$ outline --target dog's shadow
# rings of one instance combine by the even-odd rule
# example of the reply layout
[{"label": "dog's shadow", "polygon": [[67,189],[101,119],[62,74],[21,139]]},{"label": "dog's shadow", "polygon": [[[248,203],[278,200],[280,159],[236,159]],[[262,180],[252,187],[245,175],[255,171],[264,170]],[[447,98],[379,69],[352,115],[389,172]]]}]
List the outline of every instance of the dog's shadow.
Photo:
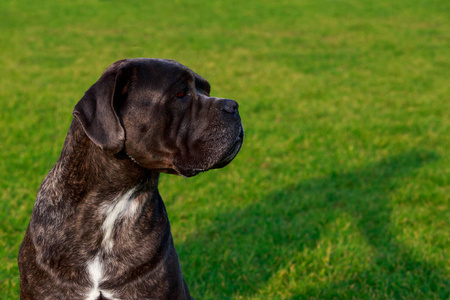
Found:
[{"label": "dog's shadow", "polygon": [[[181,258],[183,271],[194,297],[199,299],[214,298],[250,297],[257,294],[276,293],[270,286],[273,281],[277,287],[289,287],[291,299],[307,298],[311,296],[322,298],[347,298],[349,294],[358,295],[370,293],[376,298],[381,297],[395,298],[405,292],[415,294],[420,298],[447,298],[449,291],[450,281],[441,268],[429,262],[418,259],[412,247],[398,240],[399,225],[392,215],[393,201],[405,201],[393,198],[394,191],[407,185],[408,181],[421,166],[440,159],[435,153],[424,151],[412,151],[401,155],[393,156],[361,169],[306,181],[277,191],[243,209],[236,209],[220,213],[213,220],[209,229],[188,237],[186,242],[176,245]],[[348,269],[334,270],[334,264],[341,268],[344,264]]]}]

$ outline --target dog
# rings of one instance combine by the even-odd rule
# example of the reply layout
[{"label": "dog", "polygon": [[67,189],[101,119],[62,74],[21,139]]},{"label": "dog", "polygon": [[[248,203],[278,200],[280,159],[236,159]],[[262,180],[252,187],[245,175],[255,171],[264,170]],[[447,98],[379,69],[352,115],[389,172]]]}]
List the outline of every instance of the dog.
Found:
[{"label": "dog", "polygon": [[166,209],[158,191],[159,173],[175,174],[190,177],[211,169],[222,168],[232,161],[241,148],[245,134],[235,100],[211,97],[209,82],[188,68],[172,60],[140,58],[118,61],[107,68],[96,83],[89,88],[73,110],[73,117],[60,157],[43,181],[39,189],[30,222],[18,254],[21,299],[192,299],[182,274],[178,256],[174,246]]}]

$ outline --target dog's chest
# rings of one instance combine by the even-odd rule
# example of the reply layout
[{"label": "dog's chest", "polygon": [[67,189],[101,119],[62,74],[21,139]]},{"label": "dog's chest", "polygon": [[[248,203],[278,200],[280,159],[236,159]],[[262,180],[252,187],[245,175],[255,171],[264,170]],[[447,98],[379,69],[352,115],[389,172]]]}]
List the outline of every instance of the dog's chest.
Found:
[{"label": "dog's chest", "polygon": [[133,221],[140,213],[141,204],[135,197],[136,189],[130,189],[110,203],[101,205],[99,209],[104,218],[103,222],[100,228],[102,235],[101,247],[95,257],[91,258],[87,263],[86,269],[91,282],[91,286],[87,294],[86,300],[96,300],[100,295],[108,299],[118,299],[114,290],[105,290],[101,288],[101,283],[109,279],[107,270],[111,271],[111,262],[108,258],[114,250],[119,235],[124,235]]},{"label": "dog's chest", "polygon": [[101,227],[101,230],[103,235],[101,247],[107,253],[113,249],[117,235],[121,233],[120,230],[126,230],[126,229],[140,211],[139,212],[140,202],[135,199],[136,188],[129,190],[111,203],[102,205],[100,208],[100,213],[105,217]]}]

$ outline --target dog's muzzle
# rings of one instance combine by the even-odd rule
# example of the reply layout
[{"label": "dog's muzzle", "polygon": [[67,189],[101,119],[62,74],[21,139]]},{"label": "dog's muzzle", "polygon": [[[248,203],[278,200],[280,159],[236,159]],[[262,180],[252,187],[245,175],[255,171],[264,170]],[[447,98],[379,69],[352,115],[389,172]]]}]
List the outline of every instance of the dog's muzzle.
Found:
[{"label": "dog's muzzle", "polygon": [[244,137],[244,130],[242,125],[241,125],[239,134],[237,136],[235,141],[229,149],[225,154],[211,169],[215,169],[224,167],[230,163],[236,156],[240,150],[242,146]]}]

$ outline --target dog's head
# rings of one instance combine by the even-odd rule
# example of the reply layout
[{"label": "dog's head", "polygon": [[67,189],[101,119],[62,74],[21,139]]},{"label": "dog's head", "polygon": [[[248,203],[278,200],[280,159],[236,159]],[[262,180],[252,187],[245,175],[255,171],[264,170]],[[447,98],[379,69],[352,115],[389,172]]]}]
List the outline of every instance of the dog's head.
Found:
[{"label": "dog's head", "polygon": [[160,172],[179,174],[188,177],[210,169],[224,167],[236,156],[242,145],[244,133],[238,110],[238,105],[234,100],[210,97],[210,85],[206,80],[188,68],[174,61],[168,60],[142,58],[118,61],[107,68],[100,78],[86,93],[75,107],[73,114],[81,124],[88,137],[103,150],[115,154],[123,151],[142,167]]}]

